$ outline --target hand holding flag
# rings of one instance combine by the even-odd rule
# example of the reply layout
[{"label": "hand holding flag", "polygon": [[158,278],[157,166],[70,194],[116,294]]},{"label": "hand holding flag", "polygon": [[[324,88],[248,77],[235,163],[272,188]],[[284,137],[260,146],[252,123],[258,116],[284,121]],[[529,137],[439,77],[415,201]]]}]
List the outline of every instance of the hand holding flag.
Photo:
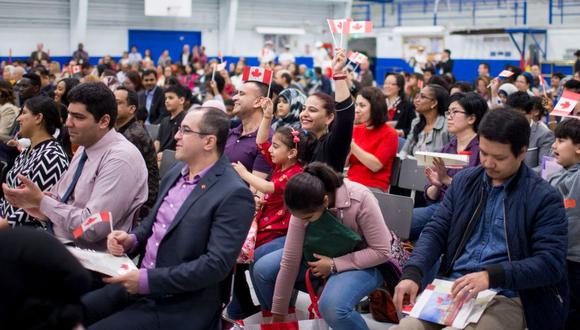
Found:
[{"label": "hand holding flag", "polygon": [[347,60],[346,53],[344,49],[340,48],[336,48],[335,51],[335,55],[332,61],[332,65],[333,73],[339,73],[343,72],[346,66]]},{"label": "hand holding flag", "polygon": [[[497,77],[500,78],[507,78],[511,77],[514,73],[514,72],[507,70],[502,70],[498,75]],[[488,84],[487,88],[490,88],[492,86],[492,82],[489,83],[491,84]]]},{"label": "hand holding flag", "polygon": [[121,256],[131,249],[134,243],[133,237],[124,231],[116,230],[110,233],[107,237],[107,248],[110,253],[115,256]]},{"label": "hand holding flag", "polygon": [[77,239],[83,235],[84,233],[97,224],[103,222],[108,222],[113,233],[112,214],[109,210],[108,212],[102,212],[91,215],[78,227],[73,231],[73,235],[74,239]]}]

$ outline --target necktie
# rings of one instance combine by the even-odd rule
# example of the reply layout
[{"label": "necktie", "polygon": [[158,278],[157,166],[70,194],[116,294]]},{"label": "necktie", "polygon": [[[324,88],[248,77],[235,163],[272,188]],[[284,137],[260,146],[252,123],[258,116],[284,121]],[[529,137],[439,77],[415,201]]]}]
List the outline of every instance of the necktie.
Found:
[{"label": "necktie", "polygon": [[82,170],[87,159],[87,157],[86,150],[83,150],[83,154],[82,154],[72,180],[64,195],[62,197],[60,201],[65,204],[72,194],[82,172]]}]

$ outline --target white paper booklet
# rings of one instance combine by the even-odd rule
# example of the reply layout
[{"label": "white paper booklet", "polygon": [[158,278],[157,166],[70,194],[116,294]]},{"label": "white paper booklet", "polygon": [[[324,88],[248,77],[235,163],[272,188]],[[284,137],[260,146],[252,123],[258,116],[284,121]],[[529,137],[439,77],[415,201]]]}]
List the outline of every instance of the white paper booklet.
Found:
[{"label": "white paper booklet", "polygon": [[414,155],[417,160],[419,166],[429,167],[433,166],[433,158],[441,158],[444,162],[446,168],[463,168],[469,164],[469,155],[457,154],[441,153],[431,152],[417,151]]},{"label": "white paper booklet", "polygon": [[479,293],[477,297],[468,301],[454,301],[451,295],[452,281],[435,279],[418,297],[416,303],[412,308],[409,315],[419,319],[457,328],[462,330],[470,323],[477,323],[488,304],[497,293],[492,290],[485,290]]},{"label": "white paper booklet", "polygon": [[136,270],[137,268],[131,259],[126,256],[118,257],[112,255],[112,254],[90,250],[82,249],[74,247],[67,247],[70,252],[74,255],[85,268],[110,276],[117,276],[122,275],[132,270]]}]

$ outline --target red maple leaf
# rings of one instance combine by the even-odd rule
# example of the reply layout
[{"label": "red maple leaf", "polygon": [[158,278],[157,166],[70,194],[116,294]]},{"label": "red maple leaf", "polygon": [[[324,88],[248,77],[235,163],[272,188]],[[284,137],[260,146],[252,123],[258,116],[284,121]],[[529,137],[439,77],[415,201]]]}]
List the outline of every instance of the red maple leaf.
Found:
[{"label": "red maple leaf", "polygon": [[85,223],[86,227],[87,226],[91,224],[97,220],[95,217],[90,217],[92,218],[87,219]]},{"label": "red maple leaf", "polygon": [[342,22],[340,22],[336,24],[336,26],[338,29],[342,28]]},{"label": "red maple leaf", "polygon": [[352,27],[356,30],[358,30],[362,28],[362,25],[358,23]]},{"label": "red maple leaf", "polygon": [[566,109],[571,105],[569,101],[565,101],[561,104],[560,108],[565,109]]},{"label": "red maple leaf", "polygon": [[260,77],[261,75],[261,71],[258,69],[256,69],[251,73],[253,77]]}]

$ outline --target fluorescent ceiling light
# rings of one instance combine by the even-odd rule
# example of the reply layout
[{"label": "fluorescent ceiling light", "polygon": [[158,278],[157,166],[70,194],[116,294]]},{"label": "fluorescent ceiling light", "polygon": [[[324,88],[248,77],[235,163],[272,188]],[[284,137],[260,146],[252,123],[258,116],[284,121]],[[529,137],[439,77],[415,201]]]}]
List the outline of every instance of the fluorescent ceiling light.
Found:
[{"label": "fluorescent ceiling light", "polygon": [[256,29],[257,33],[262,34],[267,34],[288,35],[303,35],[307,32],[304,29],[300,28],[292,28],[270,27],[256,27]]}]

